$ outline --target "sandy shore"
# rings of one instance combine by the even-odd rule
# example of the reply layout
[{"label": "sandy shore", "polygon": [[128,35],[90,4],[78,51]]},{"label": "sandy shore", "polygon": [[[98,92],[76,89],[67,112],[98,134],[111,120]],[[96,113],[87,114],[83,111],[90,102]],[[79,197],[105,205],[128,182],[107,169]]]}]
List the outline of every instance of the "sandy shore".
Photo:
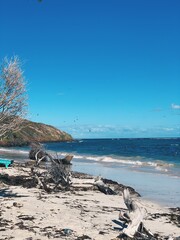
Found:
[{"label": "sandy shore", "polygon": [[[10,178],[14,176],[29,176],[31,168],[14,166],[7,169],[0,167],[0,239],[35,240],[55,239],[86,239],[105,240],[120,239],[118,237],[121,232],[119,226],[112,221],[118,220],[119,210],[126,209],[121,192],[117,195],[105,195],[93,186],[94,179],[90,176],[82,174],[74,174],[72,188],[68,191],[59,191],[48,194],[43,189],[39,189],[35,187],[27,188],[19,178],[14,185],[7,181],[7,177]],[[133,197],[137,199],[138,204],[146,209],[148,214],[144,222],[145,226],[154,234],[158,234],[158,239],[168,239],[167,236],[173,236],[173,238],[180,236],[180,212],[178,208],[172,210],[153,203],[145,201],[139,197]]]}]

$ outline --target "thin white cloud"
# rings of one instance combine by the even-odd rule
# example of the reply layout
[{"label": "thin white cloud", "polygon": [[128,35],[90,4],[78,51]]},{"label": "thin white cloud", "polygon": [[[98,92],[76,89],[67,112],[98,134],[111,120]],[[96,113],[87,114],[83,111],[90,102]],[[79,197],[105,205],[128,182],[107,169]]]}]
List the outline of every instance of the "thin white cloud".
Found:
[{"label": "thin white cloud", "polygon": [[180,105],[175,104],[171,104],[171,108],[174,109],[180,109]]},{"label": "thin white cloud", "polygon": [[178,126],[158,126],[150,128],[136,127],[123,126],[115,125],[97,125],[85,124],[83,125],[75,125],[61,126],[60,129],[65,131],[69,133],[75,138],[84,138],[89,137],[93,138],[108,137],[112,138],[115,137],[165,137],[170,136],[170,137],[174,136],[178,137],[180,134],[180,127]]},{"label": "thin white cloud", "polygon": [[163,128],[160,130],[165,131],[169,131],[167,132],[172,131],[176,131],[176,129],[174,128],[170,128],[166,127],[168,128]]}]

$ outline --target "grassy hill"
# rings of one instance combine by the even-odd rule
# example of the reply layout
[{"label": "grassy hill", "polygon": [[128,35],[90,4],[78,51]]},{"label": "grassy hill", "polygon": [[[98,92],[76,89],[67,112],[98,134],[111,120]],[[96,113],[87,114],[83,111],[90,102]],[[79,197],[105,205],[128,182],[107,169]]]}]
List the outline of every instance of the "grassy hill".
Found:
[{"label": "grassy hill", "polygon": [[41,123],[32,122],[32,121],[25,120],[22,125],[21,129],[17,132],[10,132],[7,136],[0,140],[0,146],[15,146],[26,145],[32,142],[46,142],[65,141],[71,141],[73,140],[71,136],[71,135],[52,126]]}]

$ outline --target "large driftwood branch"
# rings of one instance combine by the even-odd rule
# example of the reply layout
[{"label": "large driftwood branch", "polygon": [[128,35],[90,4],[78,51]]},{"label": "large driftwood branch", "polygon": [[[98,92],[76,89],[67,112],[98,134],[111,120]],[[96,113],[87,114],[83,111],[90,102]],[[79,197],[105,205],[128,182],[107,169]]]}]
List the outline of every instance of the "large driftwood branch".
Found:
[{"label": "large driftwood branch", "polygon": [[43,153],[45,154],[41,157],[38,156],[38,154],[42,152],[41,148],[40,151],[39,149],[35,155],[36,162],[37,166],[41,163],[40,162],[46,159],[46,153]]},{"label": "large driftwood branch", "polygon": [[138,230],[143,221],[144,218],[146,214],[146,212],[144,208],[140,208],[137,204],[130,196],[129,190],[128,189],[124,189],[123,195],[124,201],[127,207],[129,212],[128,215],[130,220],[128,226],[128,227],[123,229],[123,233],[132,238]]},{"label": "large driftwood branch", "polygon": [[[45,159],[46,160],[46,164],[47,170],[45,175],[40,177],[42,178],[40,179],[38,179],[38,174],[34,175],[41,187],[42,185],[45,190],[47,189],[47,185],[46,183],[50,177],[53,181],[55,185],[54,188],[55,190],[57,188],[59,184],[64,187],[69,187],[71,184],[71,176],[70,165],[64,164],[63,163],[61,160],[58,161],[52,157],[52,155],[45,151],[45,150],[41,144],[35,143],[31,145],[32,149],[30,151],[29,155],[36,160],[36,165],[35,163],[36,169],[41,161]],[[45,183],[45,188],[44,186]]]},{"label": "large driftwood branch", "polygon": [[37,180],[38,184],[39,189],[40,188],[43,188],[46,192],[50,192],[50,188],[48,187],[46,181],[44,180],[46,179],[37,175],[40,175],[34,167],[32,167],[31,170],[31,172],[36,180]]},{"label": "large driftwood branch", "polygon": [[65,165],[60,161],[60,162],[55,161],[52,156],[48,153],[46,153],[46,156],[50,159],[50,163],[51,163],[48,171],[51,176],[53,180],[56,184],[56,188],[60,183],[63,186],[67,186],[71,185],[71,174],[69,166]]},{"label": "large driftwood branch", "polygon": [[37,166],[39,165],[41,161],[46,161],[47,159],[47,155],[45,150],[42,144],[41,144],[37,142],[33,143],[32,142],[30,146],[31,148],[29,152],[29,158],[33,160],[36,160],[36,164]]},{"label": "large driftwood branch", "polygon": [[141,207],[137,204],[137,201],[133,200],[131,197],[128,189],[124,189],[123,196],[124,202],[128,210],[128,212],[122,214],[120,211],[119,219],[122,221],[124,221],[127,225],[128,226],[124,227],[123,232],[125,235],[131,238],[133,238],[137,232],[142,237],[144,237],[140,239],[147,239],[147,236],[153,239],[153,234],[144,227],[143,221],[146,216],[147,213],[145,209]]}]

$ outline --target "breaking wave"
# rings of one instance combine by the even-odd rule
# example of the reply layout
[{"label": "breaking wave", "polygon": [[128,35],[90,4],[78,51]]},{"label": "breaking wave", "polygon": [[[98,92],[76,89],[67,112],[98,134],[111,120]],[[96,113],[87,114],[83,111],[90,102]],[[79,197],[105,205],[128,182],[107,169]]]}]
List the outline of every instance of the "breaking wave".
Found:
[{"label": "breaking wave", "polygon": [[28,160],[29,150],[22,149],[6,148],[0,148],[0,158],[5,158],[17,161],[18,162],[23,162]]},{"label": "breaking wave", "polygon": [[[154,161],[156,160],[151,161],[147,159],[139,157],[124,157],[118,158],[120,157],[102,156],[96,156],[84,155],[80,155],[74,154],[74,158],[75,160],[79,160],[85,162],[90,161],[102,163],[107,164],[117,164],[123,166],[129,166],[134,167],[132,166],[145,167],[149,167],[154,168],[159,171],[167,172],[169,168],[173,167],[175,165],[170,163],[169,163],[159,160]],[[60,153],[61,156],[64,156],[68,154],[69,153]]]},{"label": "breaking wave", "polygon": [[[70,154],[73,154],[74,158],[73,158],[76,163],[76,161],[80,161],[83,163],[90,162],[94,162],[111,165],[112,166],[114,165],[122,167],[139,168],[144,168],[155,169],[156,171],[161,172],[168,173],[174,166],[174,164],[168,163],[164,161],[160,160],[153,160],[143,157],[130,157],[110,156],[101,156],[80,154],[74,153],[73,152]],[[29,148],[5,148],[1,147],[0,150],[0,157],[5,157],[17,160],[18,161],[24,161],[28,159]],[[63,157],[70,153],[67,152],[63,152],[47,151],[50,153],[54,156]]]},{"label": "breaking wave", "polygon": [[5,153],[9,154],[7,153],[14,154],[27,155],[29,152],[29,150],[22,150],[7,148],[0,148],[0,154]]}]

